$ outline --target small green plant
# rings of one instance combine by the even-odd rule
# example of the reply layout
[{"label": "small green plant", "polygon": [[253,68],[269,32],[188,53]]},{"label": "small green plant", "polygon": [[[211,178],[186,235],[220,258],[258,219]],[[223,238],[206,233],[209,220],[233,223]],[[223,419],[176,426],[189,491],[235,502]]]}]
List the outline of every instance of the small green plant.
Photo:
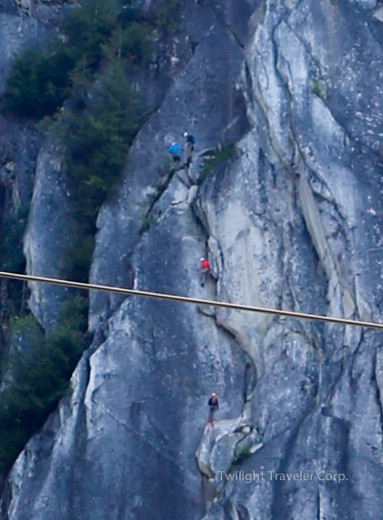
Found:
[{"label": "small green plant", "polygon": [[249,445],[241,445],[240,443],[236,445],[234,452],[234,461],[232,461],[236,464],[239,464],[251,456],[251,446]]},{"label": "small green plant", "polygon": [[158,28],[166,34],[177,31],[180,26],[180,8],[182,4],[182,0],[162,0],[159,7],[157,16],[155,24]]},{"label": "small green plant", "polygon": [[62,259],[62,264],[63,276],[76,281],[87,281],[89,273],[89,268],[92,258],[95,241],[95,237],[87,222],[83,222],[75,221],[71,223],[73,240],[68,246]]},{"label": "small green plant", "polygon": [[220,149],[216,149],[209,151],[208,156],[201,171],[198,181],[198,184],[201,184],[214,169],[216,167],[229,159],[233,155],[234,149],[234,142],[224,146]]},{"label": "small green plant", "polygon": [[22,241],[28,215],[28,208],[20,208],[15,214],[11,216],[9,223],[6,227],[5,231],[0,238],[0,255],[2,266],[5,270],[16,271],[23,265],[25,260],[23,255],[22,246],[23,248]]},{"label": "small green plant", "polygon": [[62,24],[61,29],[65,39],[65,47],[70,49],[77,65],[85,66],[94,72],[97,70],[101,60],[105,54],[108,48],[116,27],[119,4],[118,0],[81,0],[78,6],[69,10],[67,15]]},{"label": "small green plant", "polygon": [[154,222],[154,220],[151,215],[147,213],[148,214],[144,214],[141,218],[142,222],[142,225],[139,231],[139,235],[141,236],[142,235],[149,230],[151,226]]},{"label": "small green plant", "polygon": [[[1,267],[5,270],[13,272],[23,272],[25,268],[25,260],[23,252],[23,237],[27,221],[28,212],[28,208],[20,208],[15,214],[10,216],[8,223],[4,226],[5,230],[0,237],[0,261]],[[18,281],[9,280],[6,282],[8,290],[8,298],[12,303],[13,309],[20,309],[22,301],[22,283]]]},{"label": "small green plant", "polygon": [[121,57],[126,59],[135,66],[150,62],[149,61],[153,51],[153,42],[154,38],[153,27],[147,22],[140,22],[132,21],[127,26],[122,29],[120,34],[116,34],[121,38],[119,52]]},{"label": "small green plant", "polygon": [[158,173],[160,177],[168,176],[173,166],[173,162],[171,161],[170,157],[164,155],[160,158],[158,166]]},{"label": "small green plant", "polygon": [[328,95],[326,85],[322,82],[318,80],[314,80],[311,85],[311,89],[312,93],[323,100],[327,98]]}]

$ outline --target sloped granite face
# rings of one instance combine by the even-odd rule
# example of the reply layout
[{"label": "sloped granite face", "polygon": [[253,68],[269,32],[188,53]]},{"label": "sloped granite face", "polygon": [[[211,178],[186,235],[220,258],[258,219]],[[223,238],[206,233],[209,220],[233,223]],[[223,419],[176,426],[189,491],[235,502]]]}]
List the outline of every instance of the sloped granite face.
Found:
[{"label": "sloped granite face", "polygon": [[[131,256],[140,239],[140,232],[155,199],[170,181],[168,149],[174,140],[183,146],[183,133],[186,129],[197,136],[196,154],[215,148],[220,144],[237,140],[248,128],[243,97],[235,83],[239,77],[242,60],[242,49],[225,25],[217,18],[215,10],[208,6],[202,6],[197,10],[195,6],[186,18],[188,31],[180,37],[195,41],[196,49],[174,80],[159,109],[139,133],[131,150],[121,188],[115,199],[101,210],[98,220],[99,233],[91,273],[91,280],[112,285],[131,283]],[[97,293],[90,296],[90,326],[93,331],[106,305],[113,310],[121,299]]]},{"label": "sloped granite face", "polygon": [[[24,242],[28,273],[41,274],[50,272],[50,276],[59,276],[60,272],[59,266],[68,229],[67,215],[69,210],[65,200],[65,189],[62,176],[59,175],[61,156],[52,142],[44,147],[42,134],[36,129],[33,123],[8,112],[1,112],[0,119],[0,209],[1,233],[5,235],[9,232],[10,215],[24,214],[33,205],[29,221],[29,230]],[[23,49],[42,46],[55,29],[55,25],[61,18],[66,6],[65,2],[59,1],[48,4],[35,1],[20,2],[12,0],[4,0],[0,6],[0,96],[4,93],[7,78],[14,59]],[[56,316],[60,302],[65,291],[49,288],[39,288],[35,286],[32,290],[31,306],[39,321],[45,326],[51,326]],[[38,305],[42,293],[48,295],[46,308]]]},{"label": "sloped granite face", "polygon": [[[248,21],[247,27],[225,1],[219,7],[202,1],[186,3],[187,26],[199,45],[181,68],[161,106],[143,128],[131,150],[124,178],[116,197],[101,209],[91,281],[262,306],[382,321],[382,195],[380,63],[382,59],[372,2],[270,1],[243,4]],[[91,296],[90,327],[96,337],[73,375],[71,391],[40,433],[30,440],[10,474],[2,499],[2,517],[10,520],[81,519],[200,519],[380,519],[382,508],[382,377],[381,332],[136,298],[120,299],[95,294]],[[180,172],[172,174],[162,164],[169,144],[187,128],[198,138],[190,176],[197,179],[204,151],[235,140],[237,149],[230,160],[216,167],[197,188]],[[208,255],[219,280],[208,279],[203,289],[199,282],[199,257]],[[215,390],[221,404],[213,428],[207,423],[207,398]]]},{"label": "sloped granite face", "polygon": [[[206,396],[214,389],[221,396],[222,404],[218,417],[227,419],[241,414],[243,402],[245,361],[243,353],[231,336],[217,326],[214,317],[206,316],[195,307],[129,298],[107,323],[107,340],[92,353],[88,352],[75,373],[73,380],[74,395],[60,405],[60,414],[52,418],[50,430],[54,439],[45,466],[36,450],[46,433],[32,439],[31,449],[18,459],[14,471],[25,476],[25,491],[32,485],[31,493],[17,493],[12,481],[9,488],[14,499],[10,506],[11,518],[53,518],[59,510],[62,518],[127,518],[131,515],[148,519],[155,510],[160,517],[202,518],[203,512],[200,491],[200,477],[194,456],[207,416]],[[148,232],[135,253],[134,264],[140,266],[136,271],[137,284],[148,283],[154,290],[176,292],[180,280],[184,280],[183,289],[198,296],[201,290],[196,268],[201,251],[200,232],[188,207],[181,210],[175,206],[166,217]],[[42,488],[38,485],[41,461],[45,467]],[[77,491],[73,492],[73,478]]]},{"label": "sloped granite face", "polygon": [[[254,128],[239,145],[242,155],[236,163],[217,172],[203,189],[199,205],[209,228],[232,263],[223,254],[225,268],[218,287],[233,300],[274,307],[306,309],[310,312],[382,320],[377,303],[381,289],[379,242],[381,220],[381,162],[378,150],[380,112],[377,97],[381,84],[375,80],[382,51],[370,32],[369,19],[360,13],[324,2],[307,4],[268,2],[263,20],[246,49],[243,82],[248,101],[248,114]],[[381,483],[382,436],[380,382],[380,334],[372,331],[261,318],[251,334],[248,324],[231,313],[219,313],[220,319],[248,350],[260,372],[251,408],[252,423],[263,435],[263,447],[246,460],[241,468],[251,481],[246,484],[233,467],[235,479],[226,479],[225,493],[205,516],[210,520],[236,514],[240,518],[374,518],[382,508],[379,490]],[[247,221],[252,218],[254,224],[235,227],[229,223]],[[239,273],[252,274],[245,284],[239,281]],[[249,184],[253,191],[248,204]],[[309,475],[306,482],[299,472]],[[299,473],[296,481],[290,476]],[[234,235],[226,231],[234,228]]]},{"label": "sloped granite face", "polygon": [[[63,171],[63,164],[62,149],[52,140],[41,147],[37,161],[33,194],[28,219],[28,223],[24,238],[24,253],[26,260],[28,274],[56,278],[62,278],[65,271],[65,258],[67,257],[73,234],[70,194],[65,182]],[[34,315],[47,331],[55,326],[62,310],[62,304],[71,292],[66,288],[32,282],[30,284],[31,294],[29,305]]]}]

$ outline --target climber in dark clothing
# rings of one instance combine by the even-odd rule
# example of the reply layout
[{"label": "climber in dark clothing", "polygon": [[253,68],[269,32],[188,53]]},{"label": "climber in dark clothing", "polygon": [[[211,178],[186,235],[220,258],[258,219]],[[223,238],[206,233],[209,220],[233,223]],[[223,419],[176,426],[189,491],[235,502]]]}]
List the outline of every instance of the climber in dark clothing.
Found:
[{"label": "climber in dark clothing", "polygon": [[192,153],[194,149],[195,142],[195,138],[194,135],[187,133],[189,132],[184,132],[184,136],[186,139],[186,163],[185,165],[188,170],[192,161]]},{"label": "climber in dark clothing", "polygon": [[208,402],[209,410],[209,416],[208,421],[209,423],[213,423],[214,416],[214,412],[218,410],[219,408],[218,400],[215,393],[213,392]]}]

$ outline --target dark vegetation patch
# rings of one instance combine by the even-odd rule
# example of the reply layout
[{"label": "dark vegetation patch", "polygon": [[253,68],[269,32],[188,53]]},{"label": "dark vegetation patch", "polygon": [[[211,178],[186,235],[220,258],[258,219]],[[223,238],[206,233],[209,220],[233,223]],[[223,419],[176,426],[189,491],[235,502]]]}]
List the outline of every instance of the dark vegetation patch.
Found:
[{"label": "dark vegetation patch", "polygon": [[86,329],[87,303],[83,297],[78,296],[64,303],[59,324],[47,335],[31,314],[21,318],[13,318],[9,324],[9,333],[12,338],[12,347],[2,368],[3,374],[3,388],[0,394],[0,474],[4,475],[8,472],[15,459],[31,435],[43,425],[47,417],[54,409],[69,385],[69,380],[82,352],[84,334]]},{"label": "dark vegetation patch", "polygon": [[[76,7],[71,8],[56,35],[41,48],[29,48],[15,57],[2,100],[2,110],[34,123],[43,132],[48,131],[61,143],[64,153],[64,173],[72,204],[73,240],[64,259],[64,276],[86,282],[94,246],[95,224],[100,207],[113,192],[125,163],[129,149],[150,108],[144,107],[138,94],[132,87],[134,77],[139,68],[150,65],[157,39],[166,38],[180,26],[179,12],[180,0],[161,0],[153,12],[146,13],[134,8],[129,0],[80,0]],[[1,309],[0,346],[2,383],[0,395],[0,482],[6,474],[29,438],[42,426],[68,388],[71,375],[89,339],[86,334],[88,305],[87,297],[76,295],[64,302],[57,326],[48,334],[25,308],[21,311],[25,287],[19,282],[7,282],[10,310]],[[24,273],[25,265],[22,243],[29,207],[14,216],[6,232],[0,238],[0,258],[2,269]]]},{"label": "dark vegetation patch", "polygon": [[235,147],[234,143],[231,143],[215,149],[209,151],[205,153],[205,157],[204,164],[202,169],[198,180],[198,184],[201,184],[210,174],[216,167],[230,159],[234,155]]}]

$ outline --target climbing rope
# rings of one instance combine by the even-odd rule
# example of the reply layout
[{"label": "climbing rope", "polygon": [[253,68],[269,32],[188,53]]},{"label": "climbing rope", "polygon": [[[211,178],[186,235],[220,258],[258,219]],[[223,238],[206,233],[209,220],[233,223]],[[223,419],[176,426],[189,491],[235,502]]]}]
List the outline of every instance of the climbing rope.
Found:
[{"label": "climbing rope", "polygon": [[95,290],[116,293],[128,296],[136,296],[164,300],[179,302],[196,305],[204,305],[230,309],[235,310],[281,316],[283,317],[319,321],[328,322],[343,325],[347,325],[379,329],[383,330],[383,324],[371,322],[311,314],[295,311],[283,310],[266,308],[233,303],[221,301],[210,300],[181,296],[171,294],[129,289],[119,287],[87,283],[30,275],[25,275],[16,273],[0,271],[0,278],[6,278],[16,280],[41,283],[47,283],[76,289],[89,290]]}]

